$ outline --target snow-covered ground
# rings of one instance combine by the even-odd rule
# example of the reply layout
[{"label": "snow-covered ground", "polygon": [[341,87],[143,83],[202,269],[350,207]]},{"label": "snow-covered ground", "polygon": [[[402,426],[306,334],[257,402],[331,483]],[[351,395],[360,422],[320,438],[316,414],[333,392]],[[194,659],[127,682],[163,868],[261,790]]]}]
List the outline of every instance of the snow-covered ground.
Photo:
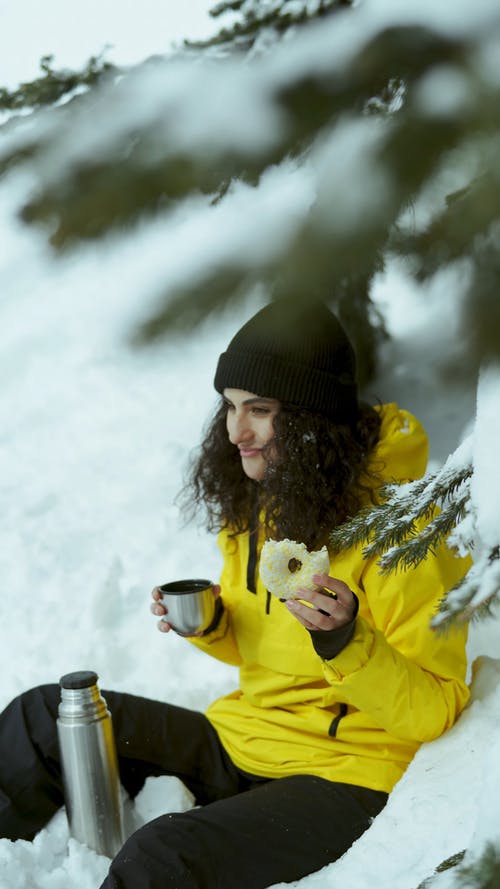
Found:
[{"label": "snow-covered ground", "polygon": [[[186,574],[217,577],[220,563],[214,539],[198,528],[181,526],[175,503],[188,453],[199,441],[205,420],[215,400],[211,379],[216,360],[232,334],[256,308],[254,300],[193,331],[191,335],[138,352],[129,349],[126,336],[145,312],[145,261],[110,240],[54,261],[37,233],[20,228],[13,216],[22,179],[13,178],[0,191],[0,490],[1,664],[0,709],[19,691],[77,669],[94,669],[103,687],[121,689],[200,709],[238,682],[235,670],[203,655],[174,634],[160,635],[148,610],[152,585]],[[343,885],[358,889],[412,889],[443,859],[470,844],[478,853],[500,818],[500,662],[498,658],[499,617],[472,626],[469,647],[471,664],[478,656],[471,703],[451,732],[421,749],[371,830],[338,862],[300,882],[301,889],[325,888]],[[454,335],[450,280],[435,282],[424,302],[399,267],[390,266],[375,290],[392,332],[372,394],[414,410],[430,432],[432,463],[439,464],[470,428],[475,416],[475,391],[463,382],[445,382],[437,376],[435,356]],[[96,889],[106,872],[108,861],[69,839],[65,815],[61,811],[33,843],[0,841],[0,889]],[[128,814],[130,829],[161,812],[192,805],[178,781],[152,778]],[[114,40],[105,23],[95,29],[105,43]],[[146,53],[162,50],[151,29]],[[165,4],[150,0],[151,21]],[[451,889],[450,875],[442,875],[438,889]],[[493,486],[491,520],[499,513]],[[32,77],[27,67],[13,79]],[[39,55],[55,48],[49,44],[36,50]],[[192,33],[188,15],[183,33]],[[185,4],[169,2],[177,11]]]}]

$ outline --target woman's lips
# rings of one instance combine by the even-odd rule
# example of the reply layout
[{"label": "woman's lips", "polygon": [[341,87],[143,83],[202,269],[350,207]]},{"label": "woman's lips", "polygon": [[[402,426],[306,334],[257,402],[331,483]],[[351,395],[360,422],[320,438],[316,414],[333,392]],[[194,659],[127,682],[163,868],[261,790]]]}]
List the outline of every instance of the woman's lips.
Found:
[{"label": "woman's lips", "polygon": [[259,456],[261,452],[261,448],[243,448],[239,447],[240,457],[252,457]]}]

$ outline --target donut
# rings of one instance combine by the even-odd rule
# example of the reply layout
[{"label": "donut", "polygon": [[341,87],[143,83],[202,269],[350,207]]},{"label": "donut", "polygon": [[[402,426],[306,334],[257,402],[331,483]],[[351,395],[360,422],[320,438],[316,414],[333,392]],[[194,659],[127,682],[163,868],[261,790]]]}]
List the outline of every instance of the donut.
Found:
[{"label": "donut", "polygon": [[285,539],[281,541],[268,540],[264,544],[261,552],[259,573],[264,584],[269,592],[281,599],[286,599],[295,595],[300,588],[313,590],[317,587],[312,581],[312,575],[322,573],[329,573],[330,558],[326,546],[317,551],[309,552],[304,543],[298,543],[289,539]]}]

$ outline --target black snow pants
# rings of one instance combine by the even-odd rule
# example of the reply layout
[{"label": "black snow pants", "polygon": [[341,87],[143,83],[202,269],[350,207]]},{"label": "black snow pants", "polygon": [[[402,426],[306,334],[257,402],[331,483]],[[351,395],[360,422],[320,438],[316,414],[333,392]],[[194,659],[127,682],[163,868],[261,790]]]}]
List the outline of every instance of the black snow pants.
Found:
[{"label": "black snow pants", "polygon": [[[103,691],[113,718],[122,785],[133,799],[149,776],[173,775],[182,780],[195,797],[196,807],[187,812],[160,816],[133,833],[111,863],[109,873],[100,889],[262,889],[275,883],[297,880],[339,858],[359,837],[386,803],[387,794],[352,785],[336,783],[305,774],[273,780],[250,776],[235,768],[206,717],[196,712],[128,694]],[[32,839],[63,803],[56,721],[60,692],[58,684],[34,688],[14,700],[0,716],[0,837]]]}]

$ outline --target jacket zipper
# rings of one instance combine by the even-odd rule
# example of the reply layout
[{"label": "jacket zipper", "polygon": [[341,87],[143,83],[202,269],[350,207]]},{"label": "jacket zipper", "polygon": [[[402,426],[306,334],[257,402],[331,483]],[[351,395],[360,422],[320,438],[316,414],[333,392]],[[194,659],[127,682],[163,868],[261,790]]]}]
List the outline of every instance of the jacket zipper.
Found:
[{"label": "jacket zipper", "polygon": [[348,709],[347,704],[343,703],[339,705],[340,707],[339,713],[335,716],[330,725],[328,733],[329,737],[336,737],[339,724],[341,720],[347,713]]}]

